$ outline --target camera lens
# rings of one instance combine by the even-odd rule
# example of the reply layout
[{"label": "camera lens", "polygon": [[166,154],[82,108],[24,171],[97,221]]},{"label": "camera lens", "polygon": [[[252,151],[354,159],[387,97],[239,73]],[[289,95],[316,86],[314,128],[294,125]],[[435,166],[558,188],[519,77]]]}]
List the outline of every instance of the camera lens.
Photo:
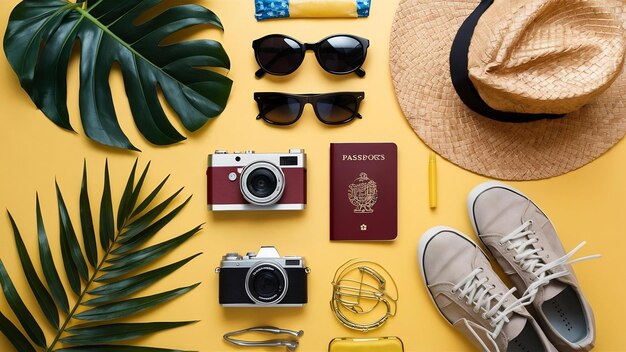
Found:
[{"label": "camera lens", "polygon": [[257,205],[270,205],[279,201],[283,194],[285,183],[284,175],[280,168],[275,165],[268,162],[255,162],[245,167],[241,174],[240,185],[240,189],[243,196],[249,203]]},{"label": "camera lens", "polygon": [[266,168],[258,168],[251,172],[247,179],[247,187],[250,192],[254,195],[261,198],[265,198],[273,193],[277,186],[277,180],[273,172]]},{"label": "camera lens", "polygon": [[275,297],[280,290],[279,277],[275,273],[271,272],[264,272],[255,277],[253,285],[254,285],[254,290],[258,295],[258,296],[266,299],[269,298]]},{"label": "camera lens", "polygon": [[245,285],[246,291],[250,299],[259,304],[277,304],[283,299],[287,291],[287,277],[283,268],[272,263],[259,263],[251,268],[248,272]]}]

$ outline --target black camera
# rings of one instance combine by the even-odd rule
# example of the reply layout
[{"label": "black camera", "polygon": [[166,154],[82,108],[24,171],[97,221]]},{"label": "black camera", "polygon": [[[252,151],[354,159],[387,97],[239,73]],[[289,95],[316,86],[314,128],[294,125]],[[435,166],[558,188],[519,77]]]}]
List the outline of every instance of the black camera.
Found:
[{"label": "black camera", "polygon": [[217,270],[219,274],[219,303],[225,307],[242,307],[261,306],[294,307],[303,306],[307,301],[307,275],[310,269],[304,266],[304,257],[290,256],[281,257],[274,246],[263,246],[257,254],[251,252],[242,257],[237,253],[228,253],[222,258],[221,265]]}]

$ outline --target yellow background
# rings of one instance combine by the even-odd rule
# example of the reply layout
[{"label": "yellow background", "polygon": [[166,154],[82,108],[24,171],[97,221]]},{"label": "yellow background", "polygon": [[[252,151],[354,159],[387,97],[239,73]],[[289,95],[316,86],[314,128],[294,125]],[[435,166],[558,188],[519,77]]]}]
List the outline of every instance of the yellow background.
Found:
[{"label": "yellow background", "polygon": [[[397,0],[375,0],[369,19],[304,19],[255,22],[253,0],[196,0],[219,14],[226,28],[225,34],[209,29],[192,29],[179,38],[211,36],[223,42],[233,62],[229,75],[235,82],[226,112],[181,144],[169,147],[150,146],[134,129],[120,72],[116,68],[110,79],[117,111],[125,132],[144,153],[119,151],[91,143],[82,131],[78,111],[78,59],[74,56],[68,72],[68,106],[77,135],[55,127],[31,102],[2,54],[0,61],[0,209],[10,208],[19,225],[32,256],[38,263],[35,226],[35,191],[39,191],[57,268],[62,271],[58,234],[58,218],[54,188],[54,177],[58,179],[75,224],[79,225],[77,204],[83,160],[87,159],[90,182],[90,195],[95,208],[99,202],[105,157],[109,159],[115,203],[119,198],[132,163],[138,156],[141,165],[152,159],[152,168],[146,187],[154,187],[165,175],[172,174],[166,192],[185,186],[184,195],[195,195],[182,214],[153,240],[159,242],[204,222],[204,230],[156,265],[165,265],[202,250],[204,254],[158,284],[140,293],[144,295],[202,281],[202,285],[187,295],[133,320],[202,320],[196,324],[162,333],[137,342],[146,345],[204,351],[236,351],[222,340],[222,333],[257,325],[272,325],[305,331],[299,351],[324,351],[332,337],[397,335],[403,340],[407,351],[463,351],[471,348],[439,315],[422,284],[416,261],[416,248],[420,235],[431,226],[442,224],[459,228],[473,237],[465,206],[466,193],[485,179],[439,159],[439,208],[433,212],[428,208],[427,179],[428,149],[416,136],[404,118],[395,99],[388,64],[388,38]],[[588,243],[582,254],[602,253],[604,258],[574,265],[582,286],[595,311],[598,330],[596,351],[624,350],[623,321],[626,314],[624,269],[626,265],[624,219],[626,212],[626,143],[622,142],[605,155],[580,170],[553,179],[512,184],[538,202],[555,223],[565,247],[569,250],[585,239]],[[399,238],[393,243],[330,243],[329,238],[329,142],[365,142],[394,141],[399,148]],[[270,151],[280,152],[296,147],[305,148],[308,154],[309,204],[304,212],[244,213],[210,213],[206,208],[206,156],[216,149]],[[218,305],[216,267],[225,251],[248,252],[270,244],[276,245],[281,253],[305,256],[312,271],[309,277],[309,304],[300,309],[223,309]],[[380,262],[394,275],[400,290],[399,313],[380,329],[365,335],[345,328],[336,321],[328,306],[334,269],[355,256]],[[362,80],[355,75],[340,77],[324,73],[310,52],[300,69],[289,77],[254,79],[256,65],[251,47],[252,40],[271,33],[284,33],[310,43],[334,33],[351,33],[369,38],[372,44],[364,67],[368,75]],[[254,119],[258,111],[251,97],[255,91],[320,92],[363,89],[367,95],[362,107],[363,119],[341,127],[327,127],[316,120],[309,106],[299,122],[290,128],[276,128]],[[0,215],[0,256],[36,317],[46,326],[21,271],[7,215]],[[4,31],[10,12],[19,0],[0,1],[0,22]],[[0,298],[0,310],[15,320],[4,298]],[[0,350],[11,350],[7,341],[0,336]],[[184,131],[171,110],[167,111],[179,129]]]}]

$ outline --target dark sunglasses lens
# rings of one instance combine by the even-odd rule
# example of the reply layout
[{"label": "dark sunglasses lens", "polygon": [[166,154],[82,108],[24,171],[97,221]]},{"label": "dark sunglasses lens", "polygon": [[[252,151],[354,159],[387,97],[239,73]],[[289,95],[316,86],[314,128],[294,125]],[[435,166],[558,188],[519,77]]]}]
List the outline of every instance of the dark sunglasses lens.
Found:
[{"label": "dark sunglasses lens", "polygon": [[268,37],[259,44],[256,53],[257,57],[261,66],[267,71],[272,74],[284,75],[293,72],[301,63],[304,57],[303,52],[299,43],[289,38],[276,36],[277,37]]},{"label": "dark sunglasses lens", "polygon": [[345,36],[337,36],[328,39],[320,43],[318,55],[319,55],[320,63],[326,70],[336,73],[347,73],[355,70],[363,64],[365,57],[365,50],[359,41],[354,38]]},{"label": "dark sunglasses lens", "polygon": [[298,119],[301,108],[300,102],[296,99],[284,96],[277,95],[275,96],[267,96],[262,98],[260,102],[261,106],[261,111],[265,119],[277,124],[290,124],[294,122]]},{"label": "dark sunglasses lens", "polygon": [[316,107],[319,117],[323,122],[331,124],[336,124],[348,121],[356,115],[357,111],[357,100],[354,96],[348,95],[332,95],[330,96],[322,97],[317,100]]}]

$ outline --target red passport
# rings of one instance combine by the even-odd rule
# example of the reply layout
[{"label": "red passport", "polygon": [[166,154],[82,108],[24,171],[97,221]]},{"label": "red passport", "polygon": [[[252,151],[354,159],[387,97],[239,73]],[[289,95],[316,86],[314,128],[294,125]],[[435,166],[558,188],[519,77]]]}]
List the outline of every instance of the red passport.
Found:
[{"label": "red passport", "polygon": [[330,183],[330,240],[371,241],[385,241],[394,240],[397,236],[397,146],[393,143],[331,143]]}]

